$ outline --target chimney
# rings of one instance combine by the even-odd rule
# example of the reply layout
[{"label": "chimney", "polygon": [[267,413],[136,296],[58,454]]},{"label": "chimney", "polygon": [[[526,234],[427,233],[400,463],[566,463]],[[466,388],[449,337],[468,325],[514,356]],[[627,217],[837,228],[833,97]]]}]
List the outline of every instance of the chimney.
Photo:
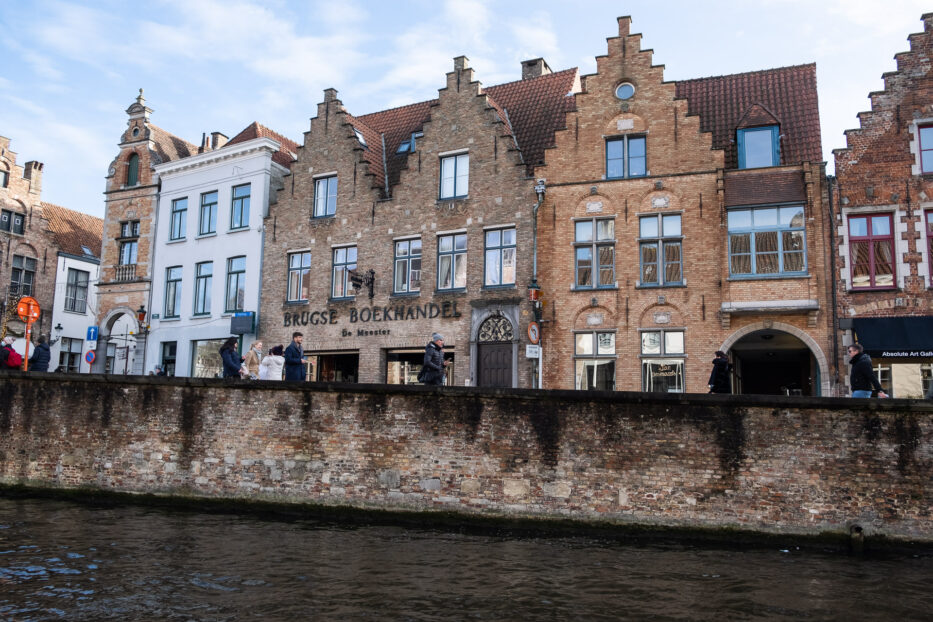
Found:
[{"label": "chimney", "polygon": [[522,61],[522,80],[526,80],[535,78],[550,74],[553,72],[542,57],[530,60]]},{"label": "chimney", "polygon": [[33,194],[41,194],[42,171],[44,166],[43,163],[36,161],[25,162],[23,175],[24,179],[29,180],[29,192]]},{"label": "chimney", "polygon": [[206,133],[202,133],[202,141],[200,146],[197,153],[204,153],[211,150],[210,139]]},{"label": "chimney", "polygon": [[211,149],[218,149],[224,146],[228,142],[229,138],[225,135],[220,132],[215,131],[211,133]]}]

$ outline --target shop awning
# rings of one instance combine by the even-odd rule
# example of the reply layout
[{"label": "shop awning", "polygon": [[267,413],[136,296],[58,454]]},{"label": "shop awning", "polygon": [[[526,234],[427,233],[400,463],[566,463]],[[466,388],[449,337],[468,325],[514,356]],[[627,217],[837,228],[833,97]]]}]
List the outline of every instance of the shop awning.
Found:
[{"label": "shop awning", "polygon": [[933,358],[933,316],[918,316],[914,317],[880,318],[853,318],[853,325],[856,341],[862,345],[867,353],[874,358]]}]

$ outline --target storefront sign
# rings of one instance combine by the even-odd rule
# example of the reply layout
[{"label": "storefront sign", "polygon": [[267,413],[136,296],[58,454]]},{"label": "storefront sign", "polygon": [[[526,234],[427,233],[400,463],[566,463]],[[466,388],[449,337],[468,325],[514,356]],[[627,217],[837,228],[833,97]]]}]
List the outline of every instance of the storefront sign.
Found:
[{"label": "storefront sign", "polygon": [[[355,308],[350,308],[347,314],[348,321],[352,324],[378,322],[389,322],[439,318],[457,318],[461,317],[456,301],[439,303],[427,303],[419,306],[407,305]],[[319,311],[284,313],[283,327],[289,327],[323,325],[334,325],[340,323],[339,310],[333,309]]]},{"label": "storefront sign", "polygon": [[926,358],[933,357],[933,351],[923,350],[916,350],[910,351],[906,350],[892,351],[883,351],[872,352],[872,355],[882,358]]}]

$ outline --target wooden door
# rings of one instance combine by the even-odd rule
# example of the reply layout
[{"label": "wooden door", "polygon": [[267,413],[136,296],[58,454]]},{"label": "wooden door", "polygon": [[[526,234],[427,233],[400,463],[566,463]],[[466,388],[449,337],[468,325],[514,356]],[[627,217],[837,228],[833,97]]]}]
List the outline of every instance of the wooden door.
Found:
[{"label": "wooden door", "polygon": [[478,386],[487,387],[512,387],[512,345],[508,343],[481,343],[477,345],[478,351]]}]

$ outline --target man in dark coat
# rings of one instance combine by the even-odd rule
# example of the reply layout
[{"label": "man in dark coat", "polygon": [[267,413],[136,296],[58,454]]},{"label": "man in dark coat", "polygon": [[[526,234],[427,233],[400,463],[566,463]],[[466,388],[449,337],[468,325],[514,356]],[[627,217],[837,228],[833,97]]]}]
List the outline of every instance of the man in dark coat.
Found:
[{"label": "man in dark coat", "polygon": [[445,368],[449,365],[450,361],[445,361],[443,352],[444,338],[438,333],[433,333],[431,342],[426,345],[422,369],[419,375],[419,379],[423,384],[439,386],[443,385],[445,380]]},{"label": "man in dark coat", "polygon": [[292,341],[285,350],[284,355],[284,380],[289,381],[305,381],[306,377],[306,371],[302,345],[303,334],[299,332],[293,332]]},{"label": "man in dark coat", "polygon": [[50,348],[44,335],[39,335],[38,342],[33,354],[29,359],[29,370],[37,372],[48,372],[51,356]]},{"label": "man in dark coat", "polygon": [[868,398],[872,396],[872,390],[876,390],[879,398],[887,398],[888,396],[883,390],[873,370],[870,357],[865,353],[862,344],[856,343],[848,346],[847,350],[850,357],[851,370],[850,375],[850,385],[853,398]]},{"label": "man in dark coat", "polygon": [[732,366],[726,354],[722,351],[717,351],[712,362],[713,368],[708,384],[711,393],[720,393],[727,394],[731,393],[731,384],[729,375],[732,369]]}]

